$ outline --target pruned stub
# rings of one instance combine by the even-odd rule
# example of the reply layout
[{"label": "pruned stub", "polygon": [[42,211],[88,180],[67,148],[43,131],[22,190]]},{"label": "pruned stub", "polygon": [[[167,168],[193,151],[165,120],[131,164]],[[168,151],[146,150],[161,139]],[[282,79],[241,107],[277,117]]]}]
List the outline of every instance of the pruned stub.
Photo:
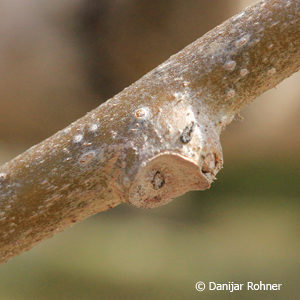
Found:
[{"label": "pruned stub", "polygon": [[[203,173],[202,169],[197,162],[177,153],[165,152],[158,155],[149,160],[144,167],[141,167],[136,176],[134,181],[129,190],[129,202],[137,207],[146,208],[154,208],[168,203],[174,198],[179,196],[190,190],[204,190],[210,187],[212,180]],[[211,170],[208,168],[212,167],[212,163],[205,166],[205,170]]]}]

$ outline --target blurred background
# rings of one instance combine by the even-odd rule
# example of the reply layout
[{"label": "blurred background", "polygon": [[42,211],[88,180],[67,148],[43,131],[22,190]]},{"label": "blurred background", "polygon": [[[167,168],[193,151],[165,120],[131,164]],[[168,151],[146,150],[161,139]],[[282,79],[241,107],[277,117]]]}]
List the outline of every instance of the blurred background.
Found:
[{"label": "blurred background", "polygon": [[[222,135],[225,165],[211,189],[203,192],[191,192],[163,207],[151,210],[142,210],[123,205],[93,217],[44,242],[30,251],[0,266],[0,300],[25,299],[169,299],[297,299],[300,274],[300,222],[299,218],[300,140],[300,74],[298,73],[262,96],[242,112],[242,118],[234,121]],[[254,1],[212,0],[54,0],[50,1],[30,0],[0,0],[0,164],[6,161],[59,130],[100,104],[209,30]],[[224,292],[195,292],[194,283],[198,281],[229,282],[265,281],[271,283],[284,283],[281,292],[237,292],[232,294]]]}]

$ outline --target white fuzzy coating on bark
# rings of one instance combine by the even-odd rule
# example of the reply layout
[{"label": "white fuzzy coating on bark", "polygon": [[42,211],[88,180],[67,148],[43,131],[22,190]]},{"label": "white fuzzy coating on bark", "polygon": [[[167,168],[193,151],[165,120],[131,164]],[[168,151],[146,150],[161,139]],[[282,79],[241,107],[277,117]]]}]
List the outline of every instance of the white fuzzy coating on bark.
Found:
[{"label": "white fuzzy coating on bark", "polygon": [[89,128],[89,131],[94,133],[95,132],[97,131],[99,127],[98,124],[94,124],[96,123],[92,124],[91,124]]},{"label": "white fuzzy coating on bark", "polygon": [[0,182],[5,180],[7,178],[7,174],[2,172],[0,174]]},{"label": "white fuzzy coating on bark", "polygon": [[83,135],[82,134],[78,134],[74,136],[73,141],[75,143],[80,143],[83,139]]}]

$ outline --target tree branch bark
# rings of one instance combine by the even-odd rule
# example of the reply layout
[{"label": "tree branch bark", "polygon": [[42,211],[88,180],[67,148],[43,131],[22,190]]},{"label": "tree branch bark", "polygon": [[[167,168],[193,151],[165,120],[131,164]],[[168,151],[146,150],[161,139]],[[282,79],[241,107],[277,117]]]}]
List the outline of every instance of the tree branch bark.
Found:
[{"label": "tree branch bark", "polygon": [[69,225],[124,202],[146,208],[157,207],[190,190],[203,190],[208,188],[223,165],[222,151],[219,137],[221,132],[232,120],[242,107],[298,70],[300,66],[300,0],[263,0],[226,21],[175,55],[117,95],[69,126],[0,167],[0,263],[29,249],[38,242],[62,230]]}]

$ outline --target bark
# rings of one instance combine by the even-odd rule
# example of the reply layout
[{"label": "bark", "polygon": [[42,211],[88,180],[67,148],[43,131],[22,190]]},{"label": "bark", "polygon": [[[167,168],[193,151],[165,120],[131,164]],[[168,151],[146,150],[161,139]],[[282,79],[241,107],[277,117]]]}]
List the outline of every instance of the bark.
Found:
[{"label": "bark", "polygon": [[123,202],[146,208],[157,207],[190,190],[203,190],[209,188],[223,164],[222,150],[219,137],[221,132],[243,106],[268,89],[273,87],[299,69],[300,55],[300,0],[265,0],[249,8],[218,26],[108,101],[69,126],[0,167],[0,262],[4,261],[31,248],[35,244],[72,224],[98,212],[111,208]]}]

